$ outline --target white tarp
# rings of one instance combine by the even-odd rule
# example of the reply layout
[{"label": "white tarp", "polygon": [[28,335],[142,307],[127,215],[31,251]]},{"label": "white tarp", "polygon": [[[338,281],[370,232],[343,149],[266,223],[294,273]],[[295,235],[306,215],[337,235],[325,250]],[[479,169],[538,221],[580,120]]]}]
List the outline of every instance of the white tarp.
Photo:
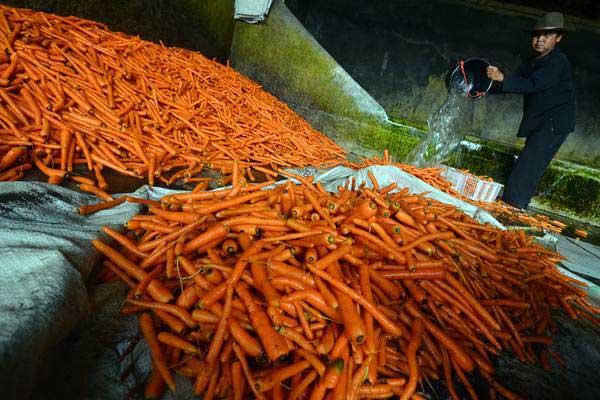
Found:
[{"label": "white tarp", "polygon": [[258,23],[263,21],[266,17],[272,4],[272,0],[236,0],[234,8],[234,18],[248,23]]}]

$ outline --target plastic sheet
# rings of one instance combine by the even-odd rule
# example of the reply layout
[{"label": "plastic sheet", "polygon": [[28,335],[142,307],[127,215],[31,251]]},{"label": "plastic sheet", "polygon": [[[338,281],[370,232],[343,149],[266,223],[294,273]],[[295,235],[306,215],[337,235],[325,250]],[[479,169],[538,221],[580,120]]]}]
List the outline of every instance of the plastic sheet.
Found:
[{"label": "plastic sheet", "polygon": [[[98,202],[97,198],[48,184],[28,182],[13,182],[0,184],[0,292],[0,384],[3,399],[26,398],[32,389],[38,369],[43,364],[45,354],[70,332],[78,322],[89,315],[89,303],[85,282],[98,258],[90,242],[100,236],[99,232],[100,226],[107,225],[117,228],[139,210],[139,205],[130,203],[85,217],[78,215],[77,210],[78,205]],[[142,188],[136,195],[145,197],[147,190]]]},{"label": "plastic sheet", "polygon": [[264,20],[266,17],[272,4],[272,0],[236,0],[234,8],[235,11],[234,18],[248,23],[258,23]]}]

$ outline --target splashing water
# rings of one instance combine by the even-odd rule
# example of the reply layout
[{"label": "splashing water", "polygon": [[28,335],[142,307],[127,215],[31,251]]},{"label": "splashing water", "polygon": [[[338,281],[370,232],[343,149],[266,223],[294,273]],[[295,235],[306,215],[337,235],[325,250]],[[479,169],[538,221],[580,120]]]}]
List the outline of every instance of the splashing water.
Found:
[{"label": "splashing water", "polygon": [[467,96],[464,88],[459,85],[453,85],[444,104],[433,114],[428,119],[429,134],[427,138],[421,142],[410,152],[405,161],[419,167],[425,167],[438,165],[447,159],[458,146],[462,139],[472,126],[473,116],[473,101]]}]

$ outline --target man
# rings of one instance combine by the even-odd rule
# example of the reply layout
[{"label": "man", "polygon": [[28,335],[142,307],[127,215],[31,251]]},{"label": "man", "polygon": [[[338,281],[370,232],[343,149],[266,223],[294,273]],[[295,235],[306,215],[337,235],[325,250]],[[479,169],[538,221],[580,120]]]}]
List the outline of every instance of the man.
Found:
[{"label": "man", "polygon": [[516,136],[526,138],[525,146],[521,152],[512,170],[504,189],[503,201],[523,210],[527,207],[546,168],[575,125],[575,96],[570,65],[566,57],[556,46],[563,39],[564,27],[563,14],[556,12],[551,12],[538,20],[531,32],[531,42],[534,54],[513,73],[506,76],[495,66],[488,66],[486,75],[497,83],[498,92],[524,94],[523,117]]}]

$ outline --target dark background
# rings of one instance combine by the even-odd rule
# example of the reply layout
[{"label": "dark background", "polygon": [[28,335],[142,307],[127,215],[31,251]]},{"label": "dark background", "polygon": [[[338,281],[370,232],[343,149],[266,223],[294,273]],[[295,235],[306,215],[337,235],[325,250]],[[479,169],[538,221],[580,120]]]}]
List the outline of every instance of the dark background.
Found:
[{"label": "dark background", "polygon": [[[341,66],[385,108],[389,115],[421,124],[445,101],[444,76],[459,57],[483,58],[509,72],[530,56],[530,36],[526,31],[543,12],[502,6],[498,2],[434,0],[425,1],[419,0],[360,1],[355,0],[289,0],[285,3],[310,32]],[[600,49],[600,23],[569,18],[566,23],[575,29],[566,35],[560,47],[572,63],[577,96],[578,112],[576,131],[570,136],[558,155],[562,158],[597,167],[600,163]],[[516,144],[515,133],[522,114],[522,96],[516,95],[487,96],[476,104],[473,130],[473,134],[508,144]],[[593,1],[571,2],[557,8],[585,16],[597,15],[600,8],[600,2]],[[563,2],[543,2],[545,11],[556,9],[553,4]],[[529,5],[533,2],[514,2]],[[488,7],[480,4],[494,3]]]}]

